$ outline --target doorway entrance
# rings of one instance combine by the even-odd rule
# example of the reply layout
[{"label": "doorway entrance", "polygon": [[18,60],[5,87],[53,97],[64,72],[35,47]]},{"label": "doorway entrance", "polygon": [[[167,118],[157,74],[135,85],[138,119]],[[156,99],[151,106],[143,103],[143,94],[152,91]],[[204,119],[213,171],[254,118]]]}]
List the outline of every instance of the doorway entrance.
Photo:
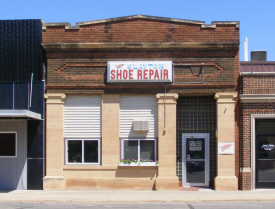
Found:
[{"label": "doorway entrance", "polygon": [[183,133],[182,136],[182,182],[183,186],[209,186],[209,133]]},{"label": "doorway entrance", "polygon": [[256,160],[256,188],[275,188],[275,129],[274,131],[275,124],[275,120],[273,119],[257,119],[256,122]]}]

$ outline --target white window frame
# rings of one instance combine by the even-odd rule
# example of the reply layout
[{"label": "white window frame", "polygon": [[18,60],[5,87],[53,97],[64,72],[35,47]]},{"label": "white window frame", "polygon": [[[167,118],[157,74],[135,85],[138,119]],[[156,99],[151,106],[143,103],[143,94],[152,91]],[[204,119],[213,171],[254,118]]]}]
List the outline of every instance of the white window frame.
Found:
[{"label": "white window frame", "polygon": [[5,133],[14,133],[15,135],[15,156],[0,156],[0,158],[17,158],[17,131],[0,131],[0,134]]},{"label": "white window frame", "polygon": [[[131,139],[125,138],[127,139],[121,139],[121,159],[124,159],[125,161],[124,156],[124,141],[138,141],[138,160],[137,164],[138,164],[142,163],[140,161],[140,141],[154,141],[154,159],[157,160],[158,160],[157,157],[157,138],[144,139],[138,138],[140,139],[130,138]],[[152,162],[150,163],[155,163],[156,162]],[[151,162],[147,162],[149,163]]]},{"label": "white window frame", "polygon": [[[101,153],[101,146],[100,144],[101,140],[97,138],[98,139],[88,138],[66,138],[65,147],[66,145],[66,164],[69,165],[100,165],[101,161],[101,157],[100,159]],[[84,144],[83,142],[86,141],[97,141],[98,143],[98,162],[96,163],[87,163],[89,162],[85,163],[84,160]],[[82,141],[82,162],[69,162],[68,159],[68,142],[70,141]]]}]

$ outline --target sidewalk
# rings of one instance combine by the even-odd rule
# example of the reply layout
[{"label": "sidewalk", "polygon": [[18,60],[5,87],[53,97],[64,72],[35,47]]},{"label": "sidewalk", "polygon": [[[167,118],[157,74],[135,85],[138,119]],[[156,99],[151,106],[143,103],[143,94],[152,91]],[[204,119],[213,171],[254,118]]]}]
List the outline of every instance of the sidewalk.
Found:
[{"label": "sidewalk", "polygon": [[131,190],[77,190],[55,191],[28,190],[0,191],[0,202],[187,202],[210,201],[271,201],[275,200],[275,190],[264,190],[242,191],[221,191],[208,190],[194,191],[165,191]]}]

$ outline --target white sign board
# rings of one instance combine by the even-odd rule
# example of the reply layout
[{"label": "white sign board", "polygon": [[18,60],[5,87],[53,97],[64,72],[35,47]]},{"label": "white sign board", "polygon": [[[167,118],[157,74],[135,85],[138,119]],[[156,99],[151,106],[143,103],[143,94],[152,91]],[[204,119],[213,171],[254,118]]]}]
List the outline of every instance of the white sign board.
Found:
[{"label": "white sign board", "polygon": [[172,82],[172,61],[109,61],[107,65],[107,83],[119,83],[128,82],[126,83],[135,82]]},{"label": "white sign board", "polygon": [[218,145],[218,154],[222,155],[223,154],[234,154],[235,152],[235,143],[233,142],[219,142]]}]

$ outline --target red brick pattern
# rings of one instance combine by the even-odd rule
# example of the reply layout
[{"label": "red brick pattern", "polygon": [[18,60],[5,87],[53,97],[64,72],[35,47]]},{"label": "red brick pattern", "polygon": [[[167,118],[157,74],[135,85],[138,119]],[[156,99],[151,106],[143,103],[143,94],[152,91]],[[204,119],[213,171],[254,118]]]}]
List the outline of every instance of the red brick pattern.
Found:
[{"label": "red brick pattern", "polygon": [[243,77],[243,87],[242,94],[275,94],[275,77],[271,75],[265,75],[267,76],[261,75],[263,76],[247,76]]},{"label": "red brick pattern", "polygon": [[[256,102],[254,103],[242,103],[240,107],[240,113],[241,111],[240,120],[240,167],[251,167],[251,130],[256,127],[251,127],[251,114],[275,114],[275,103],[269,102]],[[275,76],[269,75],[256,75],[258,76],[252,75],[254,76],[244,76],[240,78],[240,86],[242,94],[275,94]],[[241,173],[240,184],[240,189],[247,190],[251,189],[251,173]]]},{"label": "red brick pattern", "polygon": [[241,172],[240,175],[240,188],[238,189],[243,190],[251,190],[251,173],[247,172]]},{"label": "red brick pattern", "polygon": [[107,43],[130,42],[239,42],[239,29],[234,25],[217,25],[215,29],[201,28],[201,25],[186,23],[179,23],[167,21],[139,19],[133,19],[131,20],[127,20],[94,24],[90,25],[82,25],[79,30],[66,30],[64,26],[47,26],[47,29],[43,33],[43,43],[59,43],[57,42],[66,43]]}]

